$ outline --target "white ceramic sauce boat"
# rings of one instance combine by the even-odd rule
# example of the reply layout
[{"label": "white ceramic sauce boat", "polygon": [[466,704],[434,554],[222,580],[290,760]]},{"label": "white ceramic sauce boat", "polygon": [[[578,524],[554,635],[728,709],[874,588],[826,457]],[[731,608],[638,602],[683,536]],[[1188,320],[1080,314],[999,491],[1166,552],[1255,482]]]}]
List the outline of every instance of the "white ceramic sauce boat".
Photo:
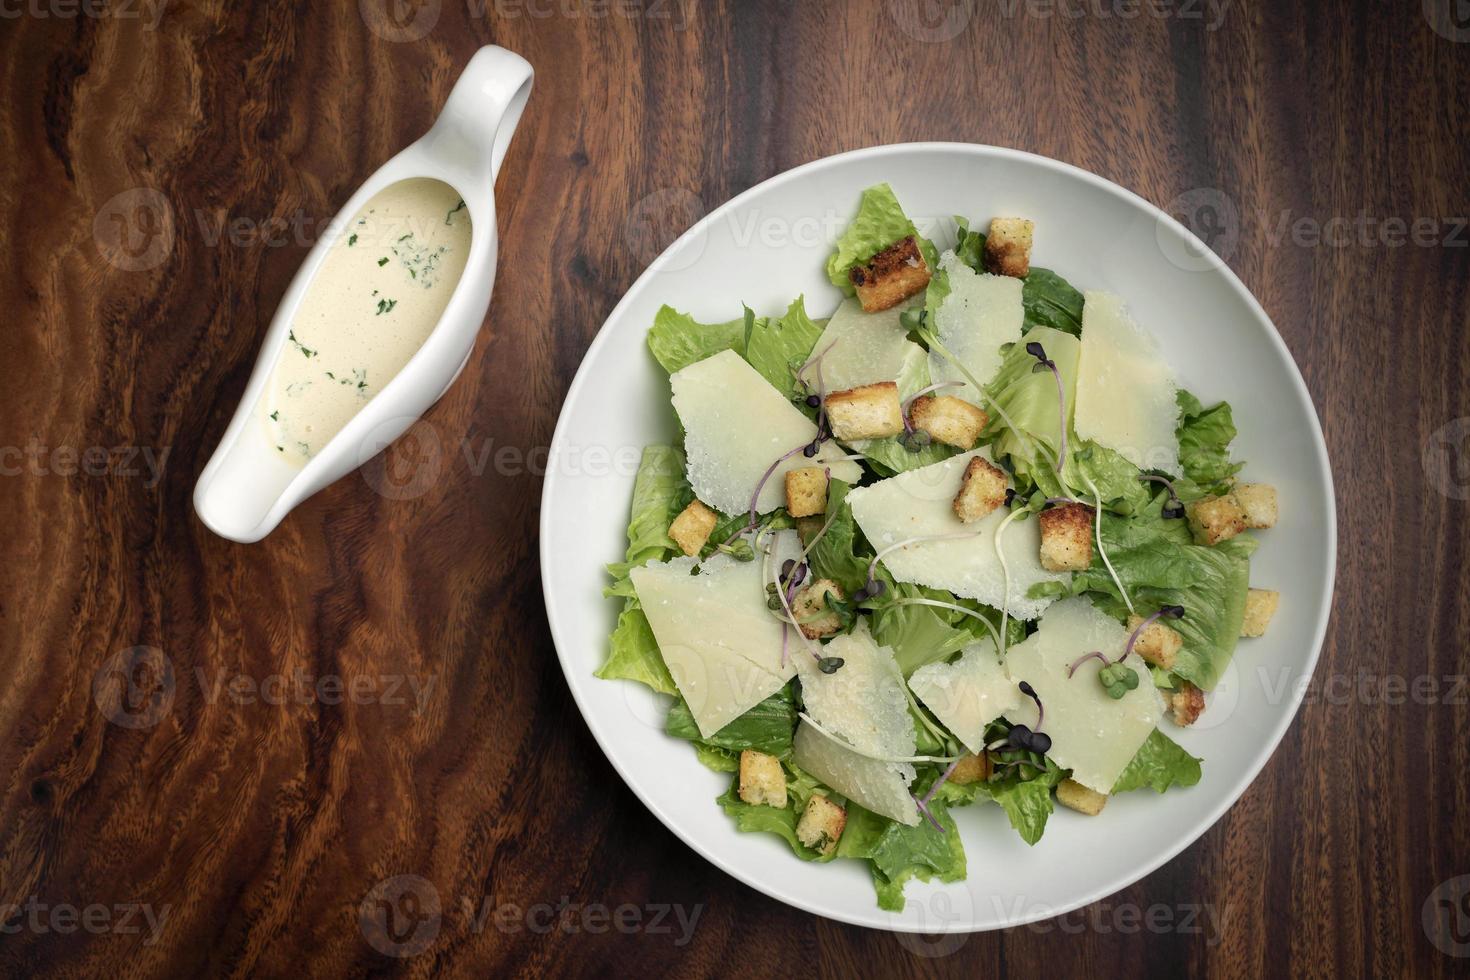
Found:
[{"label": "white ceramic sauce boat", "polygon": [[[215,533],[238,542],[256,542],[274,529],[295,506],[380,453],[444,394],[466,363],[491,300],[498,250],[494,181],[531,90],[534,71],[522,57],[494,45],[480,49],[468,63],[432,129],[377,170],[346,202],[299,268],[275,313],[239,407],[196,485],[193,500],[198,517]],[[304,465],[296,465],[275,453],[257,410],[298,310],[335,239],[369,200],[389,186],[410,178],[433,178],[452,186],[463,199],[471,220],[471,246],[465,269],[436,327],[400,372]]]}]

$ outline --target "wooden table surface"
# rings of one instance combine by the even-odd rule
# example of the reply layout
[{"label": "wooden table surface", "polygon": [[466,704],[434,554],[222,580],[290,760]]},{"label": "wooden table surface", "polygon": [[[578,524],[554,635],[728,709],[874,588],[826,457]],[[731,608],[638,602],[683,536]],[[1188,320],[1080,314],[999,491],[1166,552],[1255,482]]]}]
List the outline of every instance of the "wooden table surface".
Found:
[{"label": "wooden table surface", "polygon": [[[1467,696],[1470,301],[1470,25],[1445,3],[1067,0],[697,3],[692,0],[338,0],[334,3],[16,0],[0,7],[0,540],[0,656],[0,971],[12,976],[782,974],[1044,975],[1146,970],[1164,975],[1464,975],[1470,958],[1470,708]],[[564,391],[606,314],[660,248],[702,211],[787,168],[842,150],[913,139],[1017,146],[1092,170],[1193,221],[1262,302],[1295,355],[1318,407],[1333,458],[1340,519],[1338,589],[1326,648],[1302,713],[1270,764],[1225,818],[1167,866],[1094,908],[1039,926],[935,942],[842,926],[794,911],[716,871],[655,821],[610,768],[572,704],[544,622],[536,547],[540,467]],[[416,439],[304,505],[262,544],[238,546],[211,535],[192,514],[191,489],[243,389],[271,314],[320,226],[373,169],[424,130],[475,48],[493,42],[523,54],[537,69],[536,91],[498,183],[503,263],[492,310],[468,368]],[[383,902],[411,917],[405,934],[374,931]],[[439,469],[411,494],[396,492],[424,459]],[[1157,905],[1174,924],[1150,929],[1141,916]]]}]

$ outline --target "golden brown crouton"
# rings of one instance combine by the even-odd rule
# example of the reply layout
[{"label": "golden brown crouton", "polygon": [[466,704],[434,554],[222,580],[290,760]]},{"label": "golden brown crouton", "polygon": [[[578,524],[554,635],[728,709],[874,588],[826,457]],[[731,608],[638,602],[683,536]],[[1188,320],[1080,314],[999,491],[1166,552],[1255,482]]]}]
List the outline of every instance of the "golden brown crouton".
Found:
[{"label": "golden brown crouton", "polygon": [[752,805],[767,805],[780,808],[786,807],[787,791],[784,770],[776,757],[754,750],[746,749],[741,752],[740,759],[738,796],[745,802]]},{"label": "golden brown crouton", "polygon": [[840,440],[847,441],[884,438],[894,436],[903,431],[903,419],[897,385],[893,382],[881,382],[829,394],[825,401],[825,409],[834,435]]},{"label": "golden brown crouton", "polygon": [[827,498],[828,478],[823,467],[809,466],[788,471],[785,476],[785,491],[787,511],[792,518],[799,518],[825,514]]},{"label": "golden brown crouton", "polygon": [[984,268],[990,273],[1019,278],[1025,278],[1029,272],[1029,260],[1035,223],[1027,219],[1015,218],[996,218],[991,221],[984,249]]},{"label": "golden brown crouton", "polygon": [[837,601],[845,598],[844,592],[836,582],[826,578],[817,580],[796,593],[791,602],[792,613],[803,635],[810,639],[815,639],[836,633],[841,627],[841,618],[827,605],[826,598],[830,593]]},{"label": "golden brown crouton", "polygon": [[1086,570],[1092,561],[1092,507],[1074,502],[1042,510],[1038,516],[1041,536],[1040,559],[1044,569],[1055,572]]},{"label": "golden brown crouton", "polygon": [[[1164,669],[1172,669],[1182,646],[1182,636],[1175,630],[1156,619],[1140,634],[1133,647],[1133,651],[1137,653],[1146,661]],[[1144,621],[1144,617],[1135,614],[1129,617],[1127,627],[1130,633],[1138,628]]]},{"label": "golden brown crouton", "polygon": [[1058,802],[1078,812],[1091,816],[1096,816],[1102,811],[1108,798],[1106,794],[1099,793],[1069,778],[1058,784],[1056,794]]},{"label": "golden brown crouton", "polygon": [[1198,718],[1205,708],[1205,701],[1202,689],[1187,681],[1181,681],[1181,686],[1169,699],[1173,720],[1177,725],[1186,726],[1193,724]]},{"label": "golden brown crouton", "polygon": [[1264,635],[1279,605],[1280,593],[1272,590],[1250,588],[1247,596],[1244,619],[1241,631],[1242,637],[1259,637]]},{"label": "golden brown crouton", "polygon": [[962,478],[960,489],[953,501],[954,512],[962,523],[971,523],[984,517],[1005,503],[1008,480],[1006,473],[984,458],[976,456],[969,463]]},{"label": "golden brown crouton", "polygon": [[687,556],[697,556],[701,551],[718,521],[717,513],[697,499],[689,504],[673,521],[668,530],[668,534]]},{"label": "golden brown crouton", "polygon": [[917,430],[925,432],[935,441],[967,451],[973,448],[988,420],[988,416],[984,411],[964,400],[953,396],[922,396],[913,400],[910,410],[911,425]]},{"label": "golden brown crouton", "polygon": [[1214,545],[1237,535],[1246,529],[1246,515],[1232,493],[1221,496],[1206,497],[1188,506],[1188,521],[1197,544]]},{"label": "golden brown crouton", "polygon": [[872,257],[867,264],[853,267],[848,274],[864,311],[875,312],[888,309],[921,291],[929,284],[931,273],[914,237],[909,236],[887,247]]},{"label": "golden brown crouton", "polygon": [[1277,520],[1278,509],[1276,488],[1267,484],[1237,484],[1231,492],[1244,514],[1245,523],[1248,528],[1264,529],[1273,527]]},{"label": "golden brown crouton", "polygon": [[825,856],[831,854],[843,832],[846,820],[846,811],[821,794],[813,794],[808,801],[796,829],[797,838],[805,845]]},{"label": "golden brown crouton", "polygon": [[949,781],[962,785],[976,783],[988,779],[991,773],[991,768],[988,756],[968,754],[963,757],[950,774]]}]

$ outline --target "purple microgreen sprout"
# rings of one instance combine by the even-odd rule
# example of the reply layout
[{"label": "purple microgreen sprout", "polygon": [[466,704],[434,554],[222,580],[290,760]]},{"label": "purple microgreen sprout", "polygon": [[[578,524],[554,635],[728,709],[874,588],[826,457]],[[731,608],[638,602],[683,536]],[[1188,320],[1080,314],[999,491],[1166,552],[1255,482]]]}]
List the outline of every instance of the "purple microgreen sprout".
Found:
[{"label": "purple microgreen sprout", "polygon": [[927,813],[927,807],[939,789],[950,777],[963,760],[963,755],[948,766],[939,777],[931,786],[922,799],[917,801],[920,807]]},{"label": "purple microgreen sprout", "polygon": [[1117,662],[1121,663],[1132,651],[1136,642],[1144,631],[1152,624],[1161,618],[1182,619],[1185,615],[1185,607],[1178,605],[1165,605],[1142,621],[1131,633],[1125,646],[1123,654],[1119,657]]},{"label": "purple microgreen sprout", "polygon": [[1030,683],[1024,680],[1019,682],[1018,687],[1022,694],[1033,700],[1038,710],[1038,720],[1036,724],[1036,730],[1038,731],[1043,727],[1044,719],[1044,707],[1041,700]]},{"label": "purple microgreen sprout", "polygon": [[939,823],[930,810],[926,800],[922,800],[910,793],[911,797],[919,809],[933,826],[942,833],[944,829]]},{"label": "purple microgreen sprout", "polygon": [[789,451],[774,461],[767,469],[758,482],[750,499],[749,510],[749,521],[741,534],[757,526],[759,518],[758,507],[759,498],[764,487],[782,463],[799,453],[809,450],[807,456],[815,456],[819,442],[805,444]]},{"label": "purple microgreen sprout", "polygon": [[1140,474],[1140,480],[1162,484],[1168,491],[1170,500],[1162,509],[1161,516],[1165,519],[1179,519],[1185,517],[1185,509],[1178,497],[1176,489],[1172,481],[1162,476],[1150,474]]},{"label": "purple microgreen sprout", "polygon": [[879,550],[869,562],[866,586],[858,592],[866,592],[867,597],[881,595],[884,587],[882,582],[876,580],[875,576],[877,563],[889,553],[911,545],[928,542],[974,538],[984,532],[966,531],[966,532],[937,535],[924,535],[902,540]]},{"label": "purple microgreen sprout", "polygon": [[1033,367],[1033,372],[1049,369],[1055,378],[1059,400],[1059,417],[1060,445],[1057,459],[1055,464],[1057,473],[1061,475],[1067,455],[1067,418],[1064,386],[1059,370],[1054,361],[1048,358],[1042,345],[1038,342],[1033,341],[1026,344],[1026,352],[1036,358],[1039,363]]},{"label": "purple microgreen sprout", "polygon": [[1068,668],[1067,675],[1068,679],[1072,678],[1083,663],[1090,659],[1096,658],[1101,661],[1104,666],[1108,666],[1110,662],[1106,656],[1100,651],[1095,650],[1087,653],[1078,658],[1071,663]]}]

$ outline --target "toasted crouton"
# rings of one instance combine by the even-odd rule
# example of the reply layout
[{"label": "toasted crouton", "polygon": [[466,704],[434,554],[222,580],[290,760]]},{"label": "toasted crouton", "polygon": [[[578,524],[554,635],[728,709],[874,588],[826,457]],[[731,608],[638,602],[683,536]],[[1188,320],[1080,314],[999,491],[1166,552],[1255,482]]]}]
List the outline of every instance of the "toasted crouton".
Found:
[{"label": "toasted crouton", "polygon": [[837,613],[827,605],[826,598],[829,594],[839,601],[846,597],[840,586],[832,580],[823,578],[817,580],[796,593],[791,602],[792,613],[803,635],[810,639],[815,639],[836,633],[841,627],[841,620]]},{"label": "toasted crouton", "polygon": [[864,312],[875,312],[888,309],[921,291],[929,284],[931,273],[914,237],[908,236],[877,253],[864,265],[855,266],[848,273]]},{"label": "toasted crouton", "polygon": [[[1175,630],[1156,619],[1140,634],[1133,647],[1133,651],[1139,654],[1145,661],[1164,669],[1172,669],[1182,646],[1182,636]],[[1129,617],[1127,627],[1130,633],[1138,628],[1144,621],[1144,617],[1135,614]]]},{"label": "toasted crouton", "polygon": [[1246,514],[1232,493],[1221,496],[1206,497],[1188,506],[1188,520],[1196,543],[1212,546],[1237,535],[1246,529]]},{"label": "toasted crouton", "polygon": [[843,832],[846,821],[846,811],[823,795],[814,793],[809,799],[796,828],[797,838],[806,846],[824,855],[831,854]]},{"label": "toasted crouton", "polygon": [[774,756],[747,748],[741,752],[740,758],[738,795],[745,803],[753,805],[767,805],[779,808],[786,807],[787,791],[784,771],[779,760]]},{"label": "toasted crouton", "polygon": [[824,467],[809,466],[788,471],[785,476],[785,493],[787,510],[791,517],[796,518],[825,514],[827,497],[828,479]]},{"label": "toasted crouton", "polygon": [[718,522],[718,514],[696,498],[673,521],[668,530],[668,534],[687,556],[698,556]]},{"label": "toasted crouton", "polygon": [[954,512],[962,523],[971,523],[984,517],[1004,504],[1009,481],[1005,473],[986,459],[976,456],[969,462],[963,475],[959,491],[953,501]]},{"label": "toasted crouton", "polygon": [[1193,725],[1205,708],[1204,692],[1198,687],[1187,681],[1181,681],[1181,686],[1169,699],[1173,719],[1175,723],[1181,726]]},{"label": "toasted crouton", "polygon": [[954,768],[949,777],[949,781],[961,785],[976,783],[988,779],[991,773],[991,768],[988,756],[984,755],[966,754]]},{"label": "toasted crouton", "polygon": [[1096,816],[1102,811],[1108,798],[1106,794],[1099,793],[1069,778],[1058,784],[1056,794],[1058,802],[1078,812],[1091,816]]},{"label": "toasted crouton", "polygon": [[953,396],[922,396],[913,400],[910,410],[910,420],[913,427],[917,430],[926,432],[933,440],[966,451],[973,448],[988,420],[988,416],[984,411],[964,400]]},{"label": "toasted crouton", "polygon": [[1278,507],[1276,488],[1267,484],[1237,484],[1231,492],[1244,514],[1246,527],[1256,529],[1273,528],[1277,520]]},{"label": "toasted crouton", "polygon": [[1038,515],[1041,539],[1040,560],[1044,569],[1055,572],[1080,571],[1089,567],[1092,559],[1092,507],[1075,502],[1045,509]]},{"label": "toasted crouton", "polygon": [[903,431],[903,419],[897,385],[893,382],[881,382],[829,394],[825,401],[825,408],[834,436],[844,441],[884,438],[894,436]]},{"label": "toasted crouton", "polygon": [[1273,590],[1250,588],[1247,597],[1244,618],[1241,631],[1242,637],[1259,637],[1264,635],[1279,605],[1280,593]]},{"label": "toasted crouton", "polygon": [[984,249],[984,266],[986,271],[999,275],[1022,278],[1028,275],[1030,253],[1033,237],[1034,223],[1028,219],[1014,218],[996,218],[991,221]]}]

